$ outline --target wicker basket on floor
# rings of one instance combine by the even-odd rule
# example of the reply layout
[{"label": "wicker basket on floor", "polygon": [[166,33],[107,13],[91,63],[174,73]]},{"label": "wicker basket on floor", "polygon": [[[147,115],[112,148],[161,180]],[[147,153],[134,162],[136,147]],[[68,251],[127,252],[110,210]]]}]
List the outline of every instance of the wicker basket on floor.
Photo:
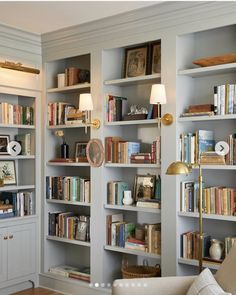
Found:
[{"label": "wicker basket on floor", "polygon": [[123,279],[142,278],[156,277],[160,277],[161,275],[161,270],[160,265],[156,265],[155,267],[149,266],[148,265],[144,263],[144,265],[134,265],[128,266],[127,264],[122,266],[121,272],[122,270],[122,275]]}]

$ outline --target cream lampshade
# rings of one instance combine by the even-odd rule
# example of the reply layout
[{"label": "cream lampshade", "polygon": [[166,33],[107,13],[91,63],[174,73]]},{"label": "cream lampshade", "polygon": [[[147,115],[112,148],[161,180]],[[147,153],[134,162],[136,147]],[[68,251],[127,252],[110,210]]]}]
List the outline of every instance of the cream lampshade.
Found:
[{"label": "cream lampshade", "polygon": [[152,86],[150,98],[150,104],[166,104],[166,96],[165,85],[163,84],[153,84]]},{"label": "cream lampshade", "polygon": [[93,104],[92,97],[90,93],[82,93],[84,94],[80,94],[79,101],[79,110],[82,111],[92,111],[93,109]]}]

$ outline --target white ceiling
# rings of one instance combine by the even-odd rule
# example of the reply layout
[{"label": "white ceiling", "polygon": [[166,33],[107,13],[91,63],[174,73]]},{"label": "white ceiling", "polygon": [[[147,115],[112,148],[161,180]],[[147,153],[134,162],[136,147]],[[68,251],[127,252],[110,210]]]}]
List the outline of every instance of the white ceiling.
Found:
[{"label": "white ceiling", "polygon": [[156,4],[160,1],[40,1],[0,1],[0,23],[12,26],[33,33],[41,34],[57,30],[63,28],[96,20],[106,17],[152,5]]}]

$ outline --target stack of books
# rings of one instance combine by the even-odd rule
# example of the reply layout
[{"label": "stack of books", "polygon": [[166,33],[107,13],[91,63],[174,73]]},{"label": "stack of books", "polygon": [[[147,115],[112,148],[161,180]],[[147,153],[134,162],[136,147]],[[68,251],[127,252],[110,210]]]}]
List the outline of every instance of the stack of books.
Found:
[{"label": "stack of books", "polygon": [[75,267],[67,265],[60,265],[58,266],[50,267],[49,270],[49,272],[53,274],[58,275],[69,278],[80,280],[90,283],[90,268],[88,267]]},{"label": "stack of books", "polygon": [[46,176],[46,197],[47,199],[51,199],[71,201],[75,201],[89,203],[91,202],[90,184],[90,180],[89,179],[85,179],[77,176]]},{"label": "stack of books", "polygon": [[200,162],[201,164],[205,164],[205,165],[209,164],[214,165],[224,165],[226,164],[225,157],[224,155],[221,155],[217,153],[212,151],[208,151],[208,152],[201,153]]},{"label": "stack of books", "polygon": [[200,105],[190,105],[187,110],[187,111],[180,116],[184,117],[199,116],[209,115],[207,116],[214,115],[214,105],[210,104],[202,104]]},{"label": "stack of books", "polygon": [[13,206],[14,205],[8,204],[0,204],[0,219],[14,217]]}]

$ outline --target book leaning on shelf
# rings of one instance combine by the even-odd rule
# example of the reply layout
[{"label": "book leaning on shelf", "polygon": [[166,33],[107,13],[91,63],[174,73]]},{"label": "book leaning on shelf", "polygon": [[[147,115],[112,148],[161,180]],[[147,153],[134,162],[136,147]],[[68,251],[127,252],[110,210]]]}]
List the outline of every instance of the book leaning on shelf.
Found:
[{"label": "book leaning on shelf", "polygon": [[[215,214],[219,215],[232,216],[236,215],[236,188],[217,187],[205,187],[205,184],[203,184],[203,203],[202,207],[203,209],[203,213],[208,214]],[[189,181],[185,181],[181,183],[181,212],[199,212],[198,200],[199,186],[197,182]]]},{"label": "book leaning on shelf", "polygon": [[80,202],[89,203],[91,202],[90,184],[90,180],[75,176],[46,176],[46,198],[52,200],[50,199]]}]

